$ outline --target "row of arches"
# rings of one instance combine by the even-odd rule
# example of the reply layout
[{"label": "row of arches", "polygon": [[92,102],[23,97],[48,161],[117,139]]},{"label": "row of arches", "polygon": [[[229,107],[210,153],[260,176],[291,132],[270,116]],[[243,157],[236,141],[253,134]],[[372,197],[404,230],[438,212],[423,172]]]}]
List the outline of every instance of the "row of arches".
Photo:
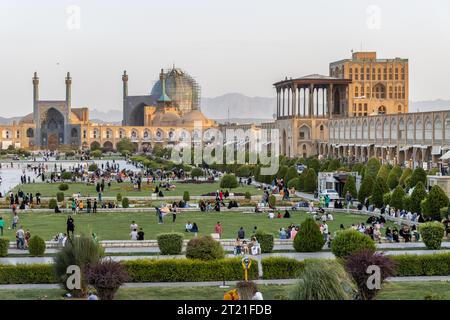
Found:
[{"label": "row of arches", "polygon": [[435,141],[450,140],[450,115],[443,118],[442,114],[432,115],[420,116],[395,116],[373,117],[362,119],[331,120],[329,134],[330,140],[405,140],[409,142]]}]

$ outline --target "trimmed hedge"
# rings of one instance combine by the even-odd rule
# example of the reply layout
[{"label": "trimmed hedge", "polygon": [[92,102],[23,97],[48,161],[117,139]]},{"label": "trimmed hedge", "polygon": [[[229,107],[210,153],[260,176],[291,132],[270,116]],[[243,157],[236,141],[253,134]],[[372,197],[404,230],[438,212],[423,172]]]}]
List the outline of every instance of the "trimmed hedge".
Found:
[{"label": "trimmed hedge", "polygon": [[129,208],[129,204],[130,204],[129,198],[125,197],[122,199],[122,208]]},{"label": "trimmed hedge", "polygon": [[195,259],[207,261],[222,259],[225,257],[224,250],[221,244],[210,236],[204,236],[200,237],[197,237],[190,240],[187,245],[186,250],[186,258],[191,259]]},{"label": "trimmed hedge", "polygon": [[397,276],[443,276],[450,275],[450,253],[441,253],[437,254],[421,255],[408,254],[392,256],[389,257],[397,263],[396,269],[397,273]]},{"label": "trimmed hedge", "polygon": [[[235,258],[231,259],[225,259],[205,261],[188,259],[167,259],[163,260],[155,259],[128,261],[123,262],[129,275],[134,282],[182,282],[186,281],[195,282],[201,281],[242,280],[244,276],[240,258]],[[249,279],[258,279],[258,264],[254,260],[248,273]]]},{"label": "trimmed hedge", "polygon": [[331,250],[334,255],[339,258],[343,258],[353,253],[364,250],[370,250],[375,252],[376,250],[375,242],[367,235],[363,234],[355,230],[349,229],[342,231],[338,232],[337,235],[331,244]]},{"label": "trimmed hedge", "polygon": [[168,233],[164,234],[161,234],[157,236],[157,240],[160,251],[162,255],[176,255],[181,253],[182,252],[183,242],[183,238],[184,238],[183,234],[179,233]]},{"label": "trimmed hedge", "polygon": [[[221,281],[225,279],[229,281],[243,280],[243,272],[240,258],[229,258],[225,259],[208,261],[184,259],[147,259],[126,261],[122,262],[131,278],[131,282],[177,282],[190,281],[194,282],[205,281]],[[410,254],[389,256],[396,264],[396,276],[450,276],[450,253],[440,253],[438,254],[420,255]],[[30,284],[57,283],[52,264],[20,264],[18,265],[0,265],[0,284]],[[263,279],[290,279],[297,278],[299,272],[310,260],[300,261],[290,258],[278,257],[263,258],[261,263],[264,273]],[[249,279],[253,280],[258,278],[258,264],[254,261],[249,271]]]},{"label": "trimmed hedge", "polygon": [[36,284],[57,283],[56,277],[54,273],[53,264],[19,264],[17,265],[0,265],[0,284]]},{"label": "trimmed hedge", "polygon": [[298,278],[299,273],[304,267],[306,261],[299,261],[295,259],[283,257],[268,257],[270,258],[262,259],[261,263],[263,270],[263,279],[291,279]]},{"label": "trimmed hedge", "polygon": [[423,241],[428,249],[432,249],[436,250],[441,249],[442,240],[445,234],[445,229],[443,224],[439,222],[436,221],[424,223],[420,225],[419,230]]},{"label": "trimmed hedge", "polygon": [[57,192],[56,197],[58,202],[63,202],[65,197],[64,192]]},{"label": "trimmed hedge", "polygon": [[261,253],[270,253],[273,251],[274,245],[274,235],[266,232],[258,231],[255,235],[258,242],[259,242],[261,250]]},{"label": "trimmed hedge", "polygon": [[6,257],[8,255],[9,243],[9,239],[7,238],[0,238],[0,257]]},{"label": "trimmed hedge", "polygon": [[35,235],[36,236],[31,237],[31,238],[28,243],[29,251],[30,255],[33,257],[40,257],[44,256],[46,249],[46,244],[44,240],[40,237]]},{"label": "trimmed hedge", "polygon": [[48,205],[49,209],[55,209],[57,205],[57,200],[53,198],[49,200],[49,204]]},{"label": "trimmed hedge", "polygon": [[69,189],[69,185],[66,183],[61,183],[58,188],[60,191],[67,191]]}]

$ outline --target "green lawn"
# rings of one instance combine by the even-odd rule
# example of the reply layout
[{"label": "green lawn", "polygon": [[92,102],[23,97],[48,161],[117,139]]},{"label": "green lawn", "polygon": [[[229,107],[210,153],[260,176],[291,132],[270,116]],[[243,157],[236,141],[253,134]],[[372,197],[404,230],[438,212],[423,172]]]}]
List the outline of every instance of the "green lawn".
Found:
[{"label": "green lawn", "polygon": [[[164,196],[182,196],[185,191],[189,192],[191,196],[198,196],[212,192],[215,192],[221,189],[218,181],[214,183],[195,184],[187,183],[175,183],[176,187],[174,190],[170,191],[162,190]],[[115,197],[119,192],[124,196],[151,196],[157,184],[153,184],[147,185],[144,180],[141,191],[135,191],[132,184],[129,182],[120,183],[113,182],[111,188],[105,186],[105,190],[102,196],[111,197]],[[14,190],[16,193],[19,189],[26,193],[32,193],[33,195],[40,191],[42,197],[55,197],[57,192],[59,192],[59,183],[36,183],[34,184],[25,184],[17,186]],[[97,197],[96,187],[93,185],[87,185],[84,183],[69,183],[69,190],[64,192],[66,196],[79,193],[83,196],[92,197]],[[250,192],[253,195],[258,195],[262,194],[262,191],[253,186],[245,186],[234,189],[229,192],[240,193]]]},{"label": "green lawn", "polygon": [[[151,287],[147,288],[120,288],[115,299],[119,300],[222,300],[224,293],[231,289],[222,289],[218,287]],[[450,282],[404,282],[400,283],[386,283],[377,298],[380,300],[423,300],[431,291],[437,297],[441,299],[450,300]],[[65,291],[58,289],[40,290],[29,289],[25,290],[0,290],[0,300],[56,300],[61,299]],[[292,287],[291,285],[261,285],[257,287],[262,293],[265,300],[275,300],[287,297]]]},{"label": "green lawn", "polygon": [[384,287],[377,298],[379,300],[423,300],[427,297],[440,298],[438,299],[450,300],[450,282],[429,281],[431,282],[390,282],[385,284]]},{"label": "green lawn", "polygon": [[[218,287],[151,287],[149,288],[120,288],[116,296],[116,300],[222,300],[225,293],[232,288],[222,289]],[[56,300],[63,299],[64,290],[58,289],[40,290],[29,289],[25,290],[0,290],[0,300]],[[286,295],[288,286],[270,285],[263,285],[259,287],[266,300],[274,300],[280,295]]]},{"label": "green lawn", "polygon": [[[255,225],[261,230],[273,233],[278,237],[278,232],[281,227],[287,227],[290,223],[299,224],[310,214],[305,212],[291,211],[292,219],[277,219],[269,220],[265,214],[230,212],[225,210],[221,212],[188,212],[178,214],[176,223],[172,223],[172,218],[171,214],[164,218],[164,224],[159,226],[155,212],[141,213],[113,213],[79,214],[74,217],[76,234],[90,234],[95,231],[100,240],[124,240],[129,239],[129,227],[133,219],[139,226],[144,228],[146,239],[156,239],[157,234],[168,232],[184,232],[184,227],[187,221],[196,222],[199,228],[200,235],[213,233],[215,224],[219,221],[222,223],[224,232],[223,238],[232,239],[236,237],[238,230],[242,225],[249,236]],[[32,235],[38,235],[48,240],[60,232],[65,232],[67,215],[50,213],[19,213],[20,220],[19,224],[30,229]],[[358,215],[334,214],[336,220],[329,222],[329,228],[332,233],[338,229],[341,223],[347,228],[353,223],[365,222],[368,217]],[[12,214],[2,214],[5,220],[5,226],[10,226]],[[12,231],[5,228],[5,236],[14,239],[15,237]],[[192,238],[193,234],[185,233],[186,238]]]}]

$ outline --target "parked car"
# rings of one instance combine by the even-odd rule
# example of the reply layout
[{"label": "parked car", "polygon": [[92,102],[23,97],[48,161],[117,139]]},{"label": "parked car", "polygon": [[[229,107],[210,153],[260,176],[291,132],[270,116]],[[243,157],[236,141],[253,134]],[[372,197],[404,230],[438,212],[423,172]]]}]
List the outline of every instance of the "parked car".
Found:
[{"label": "parked car", "polygon": [[321,197],[325,197],[327,194],[331,201],[332,200],[336,200],[340,199],[340,197],[337,191],[333,189],[323,189],[319,195]]}]

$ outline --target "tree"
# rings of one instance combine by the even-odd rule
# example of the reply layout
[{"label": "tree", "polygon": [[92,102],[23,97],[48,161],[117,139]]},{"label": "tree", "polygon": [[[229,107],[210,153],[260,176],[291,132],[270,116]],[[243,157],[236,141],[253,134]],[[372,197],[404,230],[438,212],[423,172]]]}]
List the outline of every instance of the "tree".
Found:
[{"label": "tree", "polygon": [[377,179],[382,179],[384,183],[387,183],[389,172],[390,174],[390,169],[388,165],[386,164],[385,164],[381,166],[377,174]]},{"label": "tree", "polygon": [[337,159],[332,159],[329,163],[327,170],[329,172],[333,172],[337,170],[337,169],[341,167],[341,164],[339,160]]},{"label": "tree", "polygon": [[299,175],[297,189],[299,191],[304,191],[305,187],[305,183],[306,179],[307,170],[305,170]]},{"label": "tree", "polygon": [[315,170],[311,168],[308,168],[305,176],[304,185],[304,191],[307,192],[314,192],[317,188],[317,176]]},{"label": "tree", "polygon": [[398,187],[399,183],[402,173],[402,169],[397,165],[395,165],[389,173],[387,180],[387,184],[390,190],[393,190],[397,185]]},{"label": "tree", "polygon": [[427,175],[425,171],[422,167],[417,167],[413,172],[411,176],[411,178],[408,183],[408,187],[410,188],[414,188],[417,184],[417,183],[422,182],[425,186],[426,182]]},{"label": "tree", "polygon": [[359,202],[364,204],[366,199],[367,198],[371,195],[374,182],[374,180],[372,176],[370,175],[365,175],[361,184],[360,189],[358,193],[358,200]]},{"label": "tree", "polygon": [[117,144],[117,149],[120,153],[129,152],[130,154],[135,152],[135,146],[129,138],[122,138]]},{"label": "tree", "polygon": [[204,173],[202,169],[197,167],[196,167],[192,169],[191,173],[191,177],[195,179],[197,179],[199,177],[203,176]]},{"label": "tree", "polygon": [[238,182],[235,175],[233,174],[225,174],[222,178],[220,182],[220,188],[224,188],[228,189],[237,188],[238,186]]},{"label": "tree", "polygon": [[352,166],[351,170],[354,172],[358,172],[359,175],[362,175],[363,171],[364,171],[365,167],[362,163],[356,163]]},{"label": "tree", "polygon": [[377,208],[381,208],[383,205],[383,198],[384,192],[382,183],[383,183],[381,176],[379,179],[378,177],[373,187],[372,196],[372,204]]},{"label": "tree", "polygon": [[401,176],[399,180],[399,185],[403,187],[406,187],[406,179],[411,176],[412,172],[412,169],[408,168],[405,168],[403,171]]},{"label": "tree", "polygon": [[320,163],[318,159],[314,157],[310,158],[309,157],[306,161],[306,166],[313,169],[317,172],[321,171],[320,170]]},{"label": "tree", "polygon": [[250,176],[251,174],[251,170],[249,166],[247,165],[241,165],[236,171],[236,175],[240,177],[244,177],[246,178]]},{"label": "tree", "polygon": [[365,172],[365,175],[369,174],[370,175],[374,178],[377,176],[379,169],[380,171],[381,164],[378,158],[373,157],[371,158],[370,158],[367,164]]},{"label": "tree", "polygon": [[313,218],[307,218],[301,225],[298,233],[297,233],[293,243],[294,247],[297,252],[316,252],[321,251],[324,245],[325,241],[324,237],[321,232],[319,227]]},{"label": "tree", "polygon": [[382,177],[378,177],[374,180],[379,183],[380,183],[381,187],[382,187],[383,193],[386,193],[390,191],[390,190],[387,184],[386,179],[385,181]]},{"label": "tree", "polygon": [[403,209],[404,203],[405,193],[404,189],[401,186],[397,186],[394,190],[391,196],[390,202],[390,206],[396,209]]},{"label": "tree", "polygon": [[349,175],[343,189],[343,196],[345,197],[347,193],[347,191],[350,192],[351,195],[353,199],[356,199],[358,195],[355,181],[355,177],[351,175]]},{"label": "tree", "polygon": [[409,199],[408,203],[409,207],[407,209],[412,212],[420,213],[422,212],[421,207],[421,202],[426,198],[427,194],[424,184],[420,181],[415,187]]},{"label": "tree", "polygon": [[449,203],[449,200],[445,192],[438,185],[434,185],[431,189],[426,198],[422,203],[422,212],[425,217],[429,217],[434,220],[439,220],[441,216],[441,208],[448,207]]},{"label": "tree", "polygon": [[286,184],[291,180],[299,177],[297,170],[294,166],[291,166],[287,171],[286,175],[284,177],[284,181]]},{"label": "tree", "polygon": [[89,150],[93,151],[100,150],[101,148],[101,146],[99,142],[95,141],[91,144],[91,149]]},{"label": "tree", "polygon": [[283,179],[285,176],[287,172],[288,168],[287,166],[281,166],[279,169],[279,170],[277,174],[277,178],[279,179]]}]

